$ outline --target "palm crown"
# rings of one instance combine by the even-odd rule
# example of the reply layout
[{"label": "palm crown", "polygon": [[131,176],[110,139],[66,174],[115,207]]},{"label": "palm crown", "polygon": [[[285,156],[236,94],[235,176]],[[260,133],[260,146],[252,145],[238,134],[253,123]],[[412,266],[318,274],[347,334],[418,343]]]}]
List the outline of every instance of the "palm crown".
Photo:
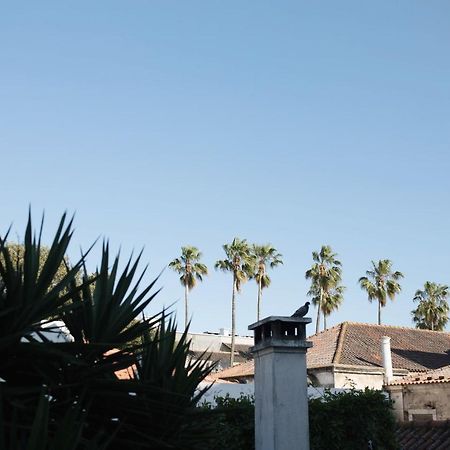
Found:
[{"label": "palm crown", "polygon": [[[327,329],[327,318],[331,313],[339,308],[343,302],[344,298],[345,287],[339,285],[328,290],[323,292],[321,304],[321,311],[323,314],[324,329]],[[312,298],[312,302],[315,306],[320,302],[320,289],[313,285],[308,293]]]},{"label": "palm crown", "polygon": [[386,307],[387,298],[394,301],[395,295],[401,292],[401,287],[398,281],[405,276],[401,272],[392,270],[392,262],[387,259],[383,260],[380,260],[376,263],[372,260],[372,270],[366,271],[366,276],[360,278],[359,281],[360,287],[367,292],[370,303],[374,300],[378,301],[378,324],[381,324],[381,307]]},{"label": "palm crown", "polygon": [[203,254],[195,246],[185,246],[181,248],[182,252],[180,257],[175,259],[169,263],[169,267],[180,274],[180,281],[183,286],[187,286],[189,290],[194,288],[197,280],[201,282],[204,276],[208,274],[207,266],[204,264],[199,262]]},{"label": "palm crown", "polygon": [[239,293],[243,284],[254,274],[254,257],[252,256],[251,249],[246,240],[235,237],[231,244],[224,244],[223,249],[226,255],[226,259],[216,261],[215,268],[226,272],[231,272],[233,276],[232,303],[232,318],[231,343],[230,366],[233,366],[234,362],[235,337],[236,327],[236,322],[235,318],[236,310],[236,293]]},{"label": "palm crown", "polygon": [[215,268],[224,271],[228,271],[233,273],[235,287],[237,292],[240,292],[242,284],[246,282],[253,274],[254,260],[251,253],[250,247],[245,238],[241,240],[235,236],[231,244],[224,244],[222,247],[226,254],[227,258],[223,260],[218,260],[215,265]]},{"label": "palm crown", "polygon": [[257,315],[257,320],[260,320],[260,308],[261,304],[262,290],[270,286],[271,280],[267,272],[267,266],[274,268],[283,263],[281,254],[273,247],[269,244],[263,245],[258,245],[254,244],[252,247],[252,252],[254,259],[254,272],[253,276],[258,286]]},{"label": "palm crown", "polygon": [[194,288],[197,281],[203,281],[203,276],[208,274],[207,266],[200,262],[202,254],[195,246],[185,246],[181,248],[181,256],[175,259],[169,263],[169,267],[181,275],[180,280],[181,284],[185,287],[185,327],[187,326],[188,320],[188,292]]},{"label": "palm crown", "polygon": [[[305,275],[306,279],[311,279],[311,287],[308,294],[313,297],[313,303],[318,306],[316,325],[316,334],[319,330],[320,318],[321,311],[325,313],[324,308],[325,300],[333,298],[341,303],[342,299],[343,286],[335,292],[334,297],[331,296],[331,291],[338,288],[341,281],[342,273],[341,262],[337,259],[337,255],[330,246],[325,245],[321,247],[320,252],[312,252],[312,256],[314,262],[310,269],[306,271]],[[330,305],[325,310],[330,312]],[[339,305],[335,300],[335,307]],[[336,298],[336,294],[339,294]]]},{"label": "palm crown", "polygon": [[416,309],[412,312],[413,320],[416,324],[416,327],[422,329],[429,329],[435,331],[442,331],[447,323],[448,321],[449,306],[447,300],[449,293],[447,285],[442,285],[432,282],[427,281],[424,285],[424,290],[417,290],[413,300],[419,303]]}]

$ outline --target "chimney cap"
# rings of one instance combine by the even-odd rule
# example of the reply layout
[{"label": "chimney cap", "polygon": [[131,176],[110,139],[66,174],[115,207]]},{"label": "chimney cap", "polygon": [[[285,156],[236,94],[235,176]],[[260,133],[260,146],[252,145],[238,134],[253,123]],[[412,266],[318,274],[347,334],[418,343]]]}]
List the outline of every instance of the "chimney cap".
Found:
[{"label": "chimney cap", "polygon": [[263,319],[248,326],[248,330],[253,330],[267,323],[273,322],[277,321],[285,323],[298,324],[308,324],[312,322],[312,319],[307,317],[296,317],[274,316],[270,316]]},{"label": "chimney cap", "polygon": [[311,323],[311,318],[297,317],[270,316],[253,324],[249,325],[249,329],[254,331],[254,339],[255,345],[249,350],[253,353],[257,352],[266,348],[270,347],[279,349],[283,347],[294,351],[299,350],[303,351],[312,346],[312,342],[306,341],[306,324]]}]

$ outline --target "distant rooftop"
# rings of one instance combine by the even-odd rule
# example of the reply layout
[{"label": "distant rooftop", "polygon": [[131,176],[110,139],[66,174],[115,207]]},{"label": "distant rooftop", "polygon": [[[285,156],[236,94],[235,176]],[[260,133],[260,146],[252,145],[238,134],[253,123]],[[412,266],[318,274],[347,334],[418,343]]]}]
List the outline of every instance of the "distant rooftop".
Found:
[{"label": "distant rooftop", "polygon": [[344,322],[334,327],[308,338],[314,344],[307,354],[308,368],[327,366],[334,364],[371,366],[382,367],[381,340],[383,336],[389,336],[391,340],[392,364],[394,368],[412,371],[423,371],[439,368],[450,364],[450,333],[416,329],[414,328],[348,322]]},{"label": "distant rooftop", "polygon": [[450,449],[450,421],[438,421],[416,422],[405,422],[397,424],[396,436],[401,449],[406,450],[446,450]]},{"label": "distant rooftop", "polygon": [[[307,338],[314,346],[307,351],[307,369],[335,366],[333,365],[355,366],[382,367],[381,340],[383,336],[391,336],[391,344],[392,362],[394,369],[405,369],[411,372],[422,372],[443,367],[450,364],[450,332],[440,332],[404,327],[348,322],[344,322],[336,326]],[[241,365],[227,369],[217,374],[221,378],[247,377],[254,374],[253,360]]]},{"label": "distant rooftop", "polygon": [[396,379],[392,381],[389,385],[405,385],[420,384],[443,383],[450,383],[450,365],[441,368],[429,371],[422,373],[418,373],[401,378]]}]

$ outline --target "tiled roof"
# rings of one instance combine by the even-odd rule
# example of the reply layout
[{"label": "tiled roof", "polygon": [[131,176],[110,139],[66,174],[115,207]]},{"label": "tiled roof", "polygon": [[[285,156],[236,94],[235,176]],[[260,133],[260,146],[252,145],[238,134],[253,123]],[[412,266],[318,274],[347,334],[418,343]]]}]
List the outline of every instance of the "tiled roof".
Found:
[{"label": "tiled roof", "polygon": [[430,421],[421,423],[415,422],[408,422],[399,424],[396,433],[399,445],[401,450],[450,450],[450,424],[448,421],[442,422]]},{"label": "tiled roof", "polygon": [[307,363],[308,367],[315,367],[330,366],[334,361],[338,346],[340,342],[339,338],[343,336],[342,330],[346,324],[345,322],[336,326],[307,338],[307,340],[313,342],[313,347],[307,350]]},{"label": "tiled roof", "polygon": [[442,368],[422,373],[418,373],[411,375],[392,381],[389,385],[404,385],[419,384],[442,383],[446,383],[450,382],[450,365]]},{"label": "tiled roof", "polygon": [[[114,372],[114,373],[118,379],[125,380],[129,380],[134,379],[134,370],[137,368],[133,365],[130,365],[132,366],[122,369],[120,369]],[[119,352],[120,350],[113,348],[115,349],[108,350],[105,354],[105,356],[106,356]]]},{"label": "tiled roof", "polygon": [[203,382],[208,383],[214,383],[212,382],[227,384],[235,384],[235,383],[228,381],[220,379],[219,379],[212,374],[208,374],[203,380]]},{"label": "tiled roof", "polygon": [[450,333],[425,330],[403,327],[345,322],[309,338],[315,344],[307,353],[308,368],[334,364],[371,366],[382,367],[381,340],[383,336],[391,336],[392,368],[414,371],[422,371],[442,367],[450,363]]},{"label": "tiled roof", "polygon": [[[406,369],[412,372],[421,372],[432,369],[436,369],[450,364],[450,333],[425,330],[421,330],[413,328],[348,322],[344,322],[336,326],[307,338],[314,346],[307,351],[307,368],[328,367],[334,365],[382,367],[381,340],[383,336],[390,336],[393,369]],[[253,362],[245,363],[245,376],[253,375],[254,369]],[[237,367],[233,367],[232,377],[237,377]],[[225,379],[228,375],[228,371],[219,372]]]},{"label": "tiled roof", "polygon": [[219,372],[211,374],[211,377],[215,379],[230,379],[246,377],[254,375],[254,361],[249,361],[242,364],[237,365]]},{"label": "tiled roof", "polygon": [[118,370],[114,372],[118,379],[125,380],[131,380],[135,378],[134,375],[132,367],[129,367],[129,368]]}]

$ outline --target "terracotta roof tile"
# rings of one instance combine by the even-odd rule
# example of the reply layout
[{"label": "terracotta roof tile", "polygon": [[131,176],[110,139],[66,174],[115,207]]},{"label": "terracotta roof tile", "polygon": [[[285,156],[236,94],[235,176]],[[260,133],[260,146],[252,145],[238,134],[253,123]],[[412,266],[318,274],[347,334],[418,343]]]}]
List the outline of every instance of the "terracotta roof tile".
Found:
[{"label": "terracotta roof tile", "polygon": [[450,422],[446,421],[444,422],[430,421],[428,422],[407,422],[398,425],[396,433],[399,445],[402,450],[450,450]]},{"label": "terracotta roof tile", "polygon": [[355,323],[347,322],[346,329],[342,351],[335,358],[334,363],[353,365],[382,366],[381,339],[384,335],[391,337],[392,364],[394,368],[405,369],[412,371],[420,371],[438,368],[450,364],[450,333],[421,330],[413,328]]},{"label": "terracotta roof tile", "polygon": [[214,374],[208,374],[203,380],[203,382],[207,383],[211,383],[215,382],[218,383],[231,384],[235,384],[235,383],[228,381],[220,379],[214,376]]},{"label": "terracotta roof tile", "polygon": [[419,384],[442,383],[446,383],[450,382],[450,365],[441,368],[429,371],[422,373],[418,373],[401,378],[394,381],[388,385],[402,385]]},{"label": "terracotta roof tile", "polygon": [[254,361],[249,361],[242,364],[237,365],[219,372],[211,374],[212,379],[230,379],[250,376],[254,376]]},{"label": "terracotta roof tile", "polygon": [[[118,379],[125,380],[129,380],[134,379],[134,372],[136,368],[134,364],[129,367],[115,371],[114,373]],[[105,356],[111,355],[116,353],[120,351],[119,349],[114,348],[105,352]]]},{"label": "terracotta roof tile", "polygon": [[308,340],[313,342],[313,347],[307,350],[307,363],[308,367],[319,367],[331,365],[334,361],[339,342],[339,338],[342,331],[345,333],[344,327],[345,323],[343,323],[307,338]]},{"label": "terracotta roof tile", "polygon": [[[336,326],[307,338],[314,346],[307,351],[307,368],[326,367],[336,364],[360,366],[382,367],[381,340],[383,336],[391,336],[391,346],[393,369],[406,369],[412,372],[420,372],[432,369],[436,369],[450,364],[450,333],[421,330],[413,328],[348,322],[344,322]],[[253,375],[254,368],[253,361],[240,365],[219,373],[227,377],[230,369],[232,377]],[[242,366],[244,374],[240,376],[237,368]]]},{"label": "terracotta roof tile", "polygon": [[114,372],[118,379],[125,380],[130,380],[134,379],[134,375],[132,367],[129,367],[129,368],[118,370]]}]

